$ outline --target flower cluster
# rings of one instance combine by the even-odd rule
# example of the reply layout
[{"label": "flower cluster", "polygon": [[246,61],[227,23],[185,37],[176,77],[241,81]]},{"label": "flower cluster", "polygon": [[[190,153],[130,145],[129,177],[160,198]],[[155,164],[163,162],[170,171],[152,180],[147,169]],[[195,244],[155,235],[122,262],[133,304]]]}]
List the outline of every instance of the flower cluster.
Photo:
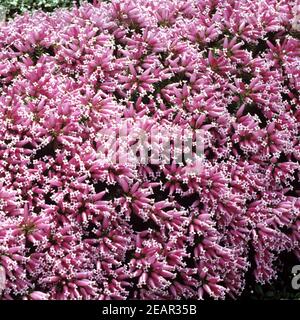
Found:
[{"label": "flower cluster", "polygon": [[[292,23],[298,1],[204,0],[112,0],[56,11],[52,15],[41,12],[20,16],[0,26],[0,258],[1,278],[5,280],[0,289],[1,299],[197,299],[237,297],[242,293],[249,275],[262,284],[276,279],[281,253],[291,252],[300,259],[300,208],[299,169],[300,153],[299,132],[300,49],[299,32]],[[129,163],[103,161],[103,157],[111,152],[111,146],[104,133],[119,131],[124,120],[147,133],[155,126],[205,131],[203,160],[199,172],[192,170],[194,164],[185,162]],[[118,158],[122,157],[122,143],[116,142]]]}]

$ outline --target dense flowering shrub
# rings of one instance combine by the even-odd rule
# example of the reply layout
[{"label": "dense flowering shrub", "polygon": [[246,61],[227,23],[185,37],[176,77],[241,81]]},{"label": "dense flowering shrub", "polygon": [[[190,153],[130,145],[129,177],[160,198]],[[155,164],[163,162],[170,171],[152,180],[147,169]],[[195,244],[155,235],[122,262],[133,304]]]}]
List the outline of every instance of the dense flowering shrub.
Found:
[{"label": "dense flowering shrub", "polygon": [[[300,259],[299,140],[299,126],[300,52],[299,31],[294,23],[296,1],[206,0],[126,0],[107,3],[85,4],[80,7],[48,14],[40,12],[16,18],[0,27],[0,259],[3,299],[196,299],[237,297],[242,293],[249,273],[259,283],[269,282],[276,278],[282,253],[290,252]],[[115,130],[124,119],[148,131],[155,124],[205,130],[204,160],[199,174],[189,174],[189,164],[105,164],[99,160],[98,149],[106,143],[99,133],[109,129]]]}]

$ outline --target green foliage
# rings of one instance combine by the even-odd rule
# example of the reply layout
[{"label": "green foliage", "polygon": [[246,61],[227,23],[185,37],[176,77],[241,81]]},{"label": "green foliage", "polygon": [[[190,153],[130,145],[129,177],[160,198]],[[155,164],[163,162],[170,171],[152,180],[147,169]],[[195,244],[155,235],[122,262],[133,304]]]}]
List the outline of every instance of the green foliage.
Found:
[{"label": "green foliage", "polygon": [[9,18],[13,16],[15,14],[21,14],[27,11],[35,10],[37,9],[41,9],[44,11],[49,12],[54,10],[55,8],[60,7],[68,7],[72,5],[72,4],[77,1],[71,0],[1,0],[0,5],[5,8],[6,13],[6,17]]}]

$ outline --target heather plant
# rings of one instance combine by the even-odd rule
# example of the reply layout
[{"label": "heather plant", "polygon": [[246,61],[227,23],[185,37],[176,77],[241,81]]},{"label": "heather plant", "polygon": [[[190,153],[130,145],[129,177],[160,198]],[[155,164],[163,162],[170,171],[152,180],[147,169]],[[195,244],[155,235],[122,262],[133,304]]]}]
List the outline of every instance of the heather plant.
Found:
[{"label": "heather plant", "polygon": [[[205,0],[114,0],[110,2],[86,3],[68,10],[58,10],[51,14],[40,12],[18,16],[0,26],[0,292],[2,299],[213,299],[238,298],[252,284],[269,286],[282,271],[286,254],[294,261],[300,260],[299,137],[300,42],[297,24],[297,1]],[[195,143],[197,129],[204,133],[202,157],[190,161],[160,158],[155,162],[133,161],[133,155],[122,161],[128,147],[139,146],[134,149],[138,155],[146,145],[150,154],[161,147],[167,138],[163,133],[154,138],[150,133],[156,128],[189,130],[189,138]],[[138,142],[139,134],[123,139],[109,140],[113,133],[120,137],[125,125],[130,132],[143,132],[143,140]],[[178,149],[172,140],[168,145],[172,154]],[[112,151],[117,161],[110,161]],[[193,144],[190,152],[197,153]]]}]

